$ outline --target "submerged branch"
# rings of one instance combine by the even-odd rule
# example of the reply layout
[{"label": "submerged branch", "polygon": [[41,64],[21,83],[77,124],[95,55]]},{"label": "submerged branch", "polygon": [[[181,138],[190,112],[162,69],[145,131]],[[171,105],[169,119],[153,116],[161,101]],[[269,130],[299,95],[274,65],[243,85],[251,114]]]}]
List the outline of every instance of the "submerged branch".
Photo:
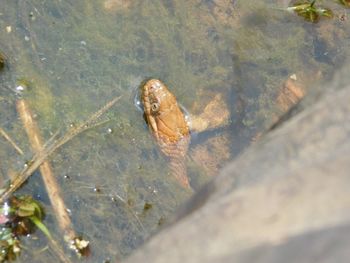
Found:
[{"label": "submerged branch", "polygon": [[44,147],[41,151],[37,152],[29,162],[27,166],[17,175],[10,185],[4,192],[0,194],[0,203],[3,202],[23,184],[30,176],[41,164],[44,160],[50,156],[53,152],[73,138],[82,132],[90,128],[95,125],[97,120],[119,100],[121,96],[115,98],[109,102],[103,107],[89,118],[77,127],[72,128],[62,137],[51,144]]},{"label": "submerged branch", "polygon": [[[71,221],[62,197],[60,187],[54,175],[50,164],[48,160],[44,160],[41,164],[39,168],[42,178],[54,212],[54,214],[58,223],[59,227],[68,238],[72,240],[76,237],[76,234],[72,227]],[[25,100],[22,99],[17,101],[17,110],[22,121],[24,127],[29,139],[33,152],[37,153],[41,151],[43,147],[42,138],[38,127],[29,108],[29,107]]]},{"label": "submerged branch", "polygon": [[17,146],[17,145],[5,131],[1,128],[0,129],[0,135],[2,135],[11,145],[20,155],[23,155],[23,152],[19,146]]}]

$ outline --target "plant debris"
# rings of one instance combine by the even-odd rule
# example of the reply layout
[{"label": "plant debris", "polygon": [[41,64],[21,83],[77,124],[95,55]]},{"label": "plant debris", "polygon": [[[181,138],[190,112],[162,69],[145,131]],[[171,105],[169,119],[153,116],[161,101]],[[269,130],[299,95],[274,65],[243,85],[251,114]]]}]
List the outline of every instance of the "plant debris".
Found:
[{"label": "plant debris", "polygon": [[287,8],[288,11],[292,11],[296,13],[298,15],[302,17],[307,21],[314,23],[318,22],[321,17],[332,18],[333,16],[333,12],[328,8],[323,7],[316,5],[316,0],[312,0],[314,1],[298,1],[296,2],[291,6]]},{"label": "plant debris", "polygon": [[20,238],[21,236],[25,236],[34,232],[36,228],[40,229],[47,237],[51,239],[51,234],[42,222],[44,218],[44,211],[40,203],[35,200],[30,196],[25,195],[20,197],[13,196],[7,201],[3,203],[2,207],[0,209],[0,258],[0,262],[10,261],[14,260],[19,256],[21,251]]},{"label": "plant debris", "polygon": [[1,69],[2,71],[5,66],[6,62],[6,58],[4,54],[0,51],[0,71]]},{"label": "plant debris", "polygon": [[89,245],[89,241],[86,240],[81,237],[76,237],[72,240],[69,240],[70,244],[70,247],[68,247],[74,251],[75,251],[76,255],[78,255],[78,257],[85,257],[89,255],[90,253]]}]

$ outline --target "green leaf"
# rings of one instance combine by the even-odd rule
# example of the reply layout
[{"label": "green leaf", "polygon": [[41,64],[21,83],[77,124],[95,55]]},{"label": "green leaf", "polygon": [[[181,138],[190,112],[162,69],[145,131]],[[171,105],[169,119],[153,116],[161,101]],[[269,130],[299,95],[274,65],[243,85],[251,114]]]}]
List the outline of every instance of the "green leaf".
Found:
[{"label": "green leaf", "polygon": [[38,202],[34,200],[30,197],[26,197],[22,198],[18,198],[21,200],[19,206],[18,204],[18,208],[17,215],[21,217],[35,216],[39,218],[40,219],[42,219],[43,215],[43,211],[42,208]]},{"label": "green leaf", "polygon": [[17,215],[21,217],[28,217],[34,215],[35,211],[35,207],[30,203],[24,203],[20,205],[17,211]]},{"label": "green leaf", "polygon": [[52,239],[52,237],[49,231],[45,225],[35,216],[30,216],[29,218],[38,228],[39,229],[50,239]]},{"label": "green leaf", "polygon": [[321,15],[326,17],[331,18],[333,17],[333,13],[330,9],[326,8],[322,9],[320,9],[319,12]]}]

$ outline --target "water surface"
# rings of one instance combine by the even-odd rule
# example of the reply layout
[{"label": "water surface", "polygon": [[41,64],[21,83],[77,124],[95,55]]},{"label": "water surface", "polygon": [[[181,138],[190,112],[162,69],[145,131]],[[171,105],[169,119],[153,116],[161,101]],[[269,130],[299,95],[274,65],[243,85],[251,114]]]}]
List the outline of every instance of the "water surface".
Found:
[{"label": "water surface", "polygon": [[[285,1],[224,1],[146,0],[124,1],[120,0],[74,1],[13,0],[0,2],[0,48],[8,58],[7,68],[1,72],[0,107],[0,126],[10,134],[24,151],[24,156],[19,156],[5,140],[0,139],[0,174],[5,180],[10,170],[19,171],[32,154],[24,131],[16,113],[15,102],[21,96],[30,104],[46,141],[58,130],[62,134],[72,125],[80,123],[114,97],[121,95],[121,100],[104,117],[105,123],[78,136],[54,153],[50,159],[55,174],[59,182],[76,231],[91,241],[92,255],[81,262],[102,262],[125,257],[160,227],[179,205],[192,195],[179,186],[175,179],[168,175],[166,158],[161,154],[146,127],[142,115],[134,106],[134,92],[143,80],[152,77],[161,79],[169,86],[183,106],[192,114],[200,114],[216,93],[221,95],[230,112],[230,124],[220,129],[196,135],[192,142],[188,160],[188,169],[191,182],[195,190],[218,173],[219,169],[241,152],[277,119],[284,111],[277,99],[286,80],[293,75],[302,80],[304,92],[309,92],[315,84],[331,77],[336,69],[342,65],[349,49],[349,10],[334,2],[322,1],[334,10],[335,17],[312,24],[295,15],[279,9],[287,6]],[[45,205],[47,213],[45,223],[57,239],[61,239],[39,172],[36,172],[20,192],[33,195]],[[52,252],[48,250],[40,251],[46,245],[44,236],[39,232],[24,240],[25,247],[19,262],[35,258],[35,262],[51,262]],[[24,81],[29,88],[20,94],[13,91]]]}]

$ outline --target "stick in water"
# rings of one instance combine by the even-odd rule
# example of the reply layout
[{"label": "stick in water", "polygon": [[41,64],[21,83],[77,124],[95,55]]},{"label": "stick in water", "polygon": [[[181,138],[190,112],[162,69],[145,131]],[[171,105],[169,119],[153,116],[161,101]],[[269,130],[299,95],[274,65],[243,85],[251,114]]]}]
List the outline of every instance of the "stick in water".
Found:
[{"label": "stick in water", "polygon": [[77,127],[72,128],[62,137],[56,140],[55,141],[56,133],[50,141],[53,141],[40,151],[36,153],[25,168],[12,180],[10,185],[0,194],[0,203],[2,203],[22,185],[41,164],[45,160],[55,151],[60,147],[72,139],[79,134],[88,129],[100,124],[95,122],[118,101],[122,97],[119,96],[110,101],[104,106],[90,117],[82,123]]},{"label": "stick in water", "polygon": [[[71,221],[69,216],[68,211],[64,203],[61,193],[60,188],[55,178],[50,164],[48,160],[44,160],[41,164],[39,168],[54,212],[57,221],[60,228],[64,234],[64,239],[68,241],[70,245],[75,244],[77,237],[75,231],[73,230]],[[39,129],[27,104],[25,100],[21,99],[22,100],[18,100],[16,106],[24,127],[28,136],[30,143],[34,153],[38,153],[42,150],[43,146],[42,140]],[[57,248],[56,244],[54,240],[50,240],[54,248]],[[88,244],[86,242],[86,247]]]},{"label": "stick in water", "polygon": [[1,127],[0,130],[0,135],[2,135],[13,147],[20,155],[23,155],[23,152],[11,138]]}]

